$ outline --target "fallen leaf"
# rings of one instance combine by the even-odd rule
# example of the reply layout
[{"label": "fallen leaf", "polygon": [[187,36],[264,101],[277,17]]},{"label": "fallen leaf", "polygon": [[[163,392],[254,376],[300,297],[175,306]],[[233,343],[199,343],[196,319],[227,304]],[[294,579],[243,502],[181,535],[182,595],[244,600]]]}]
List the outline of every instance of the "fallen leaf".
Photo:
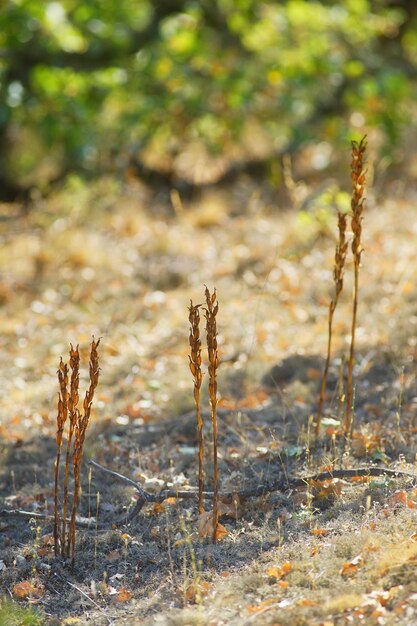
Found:
[{"label": "fallen leaf", "polygon": [[218,523],[216,529],[216,541],[220,541],[224,539],[228,534],[228,531],[222,524]]},{"label": "fallen leaf", "polygon": [[387,503],[390,508],[393,508],[398,505],[403,505],[411,509],[417,509],[417,501],[412,498],[416,498],[415,490],[408,492],[404,490],[398,490],[388,499]]},{"label": "fallen leaf", "polygon": [[360,566],[363,562],[363,557],[359,554],[351,560],[344,563],[341,568],[339,572],[340,576],[351,576],[357,573]]},{"label": "fallen leaf", "polygon": [[327,535],[329,531],[327,529],[319,528],[315,528],[310,531],[313,536],[323,536]]},{"label": "fallen leaf", "polygon": [[13,586],[12,591],[13,595],[17,597],[22,599],[26,599],[32,597],[41,598],[44,592],[44,591],[42,586],[33,584],[29,581],[21,581]]},{"label": "fallen leaf", "polygon": [[284,576],[292,570],[292,564],[289,562],[284,562],[282,566],[273,566],[267,569],[266,574],[270,577],[276,578],[278,580],[282,579]]},{"label": "fallen leaf", "polygon": [[[198,526],[199,538],[208,538],[213,536],[213,511],[204,512],[199,515]],[[216,540],[221,541],[228,533],[227,529],[221,524],[217,522],[216,533]]]},{"label": "fallen leaf", "polygon": [[240,498],[236,495],[234,495],[231,502],[227,502],[221,501],[219,502],[218,511],[220,517],[225,516],[234,519],[239,519],[243,514],[243,508],[241,504]]},{"label": "fallen leaf", "polygon": [[132,593],[126,589],[125,588],[121,588],[117,593],[114,598],[114,601],[118,603],[123,603],[129,601],[132,597]]},{"label": "fallen leaf", "polygon": [[272,598],[270,598],[256,605],[246,605],[246,609],[250,614],[254,614],[265,611],[269,607],[274,604],[275,600]]},{"label": "fallen leaf", "polygon": [[337,496],[341,494],[344,483],[345,482],[341,480],[336,478],[335,479],[325,480],[313,480],[309,481],[309,486],[312,492],[313,498],[324,498]]},{"label": "fallen leaf", "polygon": [[212,584],[205,581],[199,582],[192,583],[187,586],[185,593],[185,598],[188,603],[196,603],[201,598],[206,596],[212,588]]}]

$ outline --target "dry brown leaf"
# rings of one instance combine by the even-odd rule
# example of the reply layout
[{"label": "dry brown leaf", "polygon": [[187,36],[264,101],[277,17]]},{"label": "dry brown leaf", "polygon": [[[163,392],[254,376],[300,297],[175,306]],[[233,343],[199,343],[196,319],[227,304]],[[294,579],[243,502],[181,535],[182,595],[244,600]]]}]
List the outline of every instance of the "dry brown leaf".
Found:
[{"label": "dry brown leaf", "polygon": [[216,533],[216,541],[220,541],[224,539],[228,534],[228,530],[221,524],[219,523],[217,524]]},{"label": "dry brown leaf", "polygon": [[363,562],[363,558],[361,554],[356,556],[356,557],[349,561],[345,562],[339,572],[340,575],[348,577],[356,574]]},{"label": "dry brown leaf", "polygon": [[382,448],[382,441],[380,436],[376,434],[370,435],[363,433],[354,433],[352,436],[352,452],[355,457],[360,458],[368,455],[373,453]]},{"label": "dry brown leaf", "polygon": [[411,509],[417,509],[417,501],[413,499],[416,495],[415,490],[408,492],[404,490],[398,490],[388,499],[387,503],[390,508],[393,508],[397,505],[403,505]]},{"label": "dry brown leaf", "polygon": [[297,605],[300,606],[309,607],[318,606],[318,602],[315,601],[310,599],[305,598],[298,600]]},{"label": "dry brown leaf", "polygon": [[188,603],[197,603],[198,599],[206,596],[212,588],[212,584],[205,581],[201,581],[203,582],[197,583],[197,582],[189,584],[186,589],[185,594],[185,598]]},{"label": "dry brown leaf", "polygon": [[44,590],[41,585],[35,585],[28,581],[22,581],[15,584],[12,589],[12,593],[17,597],[22,599],[26,599],[32,597],[39,598],[43,596]]},{"label": "dry brown leaf", "polygon": [[240,498],[236,495],[234,495],[231,502],[220,501],[218,507],[218,512],[220,517],[225,516],[234,519],[239,519],[243,514],[243,507],[241,503]]},{"label": "dry brown leaf", "polygon": [[313,495],[316,498],[325,498],[331,496],[337,496],[341,494],[344,483],[342,480],[336,478],[328,480],[313,480],[309,482],[309,485]]},{"label": "dry brown leaf", "polygon": [[[204,512],[199,515],[198,526],[199,537],[203,539],[204,538],[211,538],[213,535],[213,511]],[[228,534],[227,530],[222,524],[218,523],[216,530],[216,540],[220,541]]]},{"label": "dry brown leaf", "polygon": [[246,605],[246,610],[251,614],[255,614],[263,611],[269,607],[274,604],[275,600],[272,598],[270,598],[256,605]]},{"label": "dry brown leaf", "polygon": [[282,579],[282,578],[292,570],[292,565],[289,561],[285,562],[280,566],[273,566],[267,569],[266,574],[270,577],[275,578],[278,580]]},{"label": "dry brown leaf", "polygon": [[128,590],[124,588],[121,588],[114,597],[114,601],[118,603],[123,603],[129,601],[132,597],[132,593]]},{"label": "dry brown leaf", "polygon": [[327,529],[319,528],[315,528],[310,531],[310,533],[314,536],[323,536],[327,535],[329,531]]}]

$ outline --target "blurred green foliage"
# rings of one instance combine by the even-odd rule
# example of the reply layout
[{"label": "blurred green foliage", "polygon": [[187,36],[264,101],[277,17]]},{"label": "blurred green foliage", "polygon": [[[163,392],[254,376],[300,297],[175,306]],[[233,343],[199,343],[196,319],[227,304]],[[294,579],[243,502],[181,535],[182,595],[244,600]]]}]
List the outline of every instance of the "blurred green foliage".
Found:
[{"label": "blurred green foliage", "polygon": [[26,185],[49,179],[73,168],[94,172],[112,167],[121,155],[133,152],[139,157],[149,150],[161,154],[164,167],[188,145],[201,144],[212,154],[238,154],[243,144],[250,157],[249,135],[276,151],[311,140],[336,142],[354,130],[379,128],[385,149],[392,149],[409,122],[416,93],[417,55],[416,1],[350,0],[339,2],[296,0],[279,1],[266,0],[94,0],[2,0],[0,16],[0,183]]},{"label": "blurred green foliage", "polygon": [[25,608],[10,600],[0,598],[0,624],[3,626],[42,626],[45,620],[36,608]]}]

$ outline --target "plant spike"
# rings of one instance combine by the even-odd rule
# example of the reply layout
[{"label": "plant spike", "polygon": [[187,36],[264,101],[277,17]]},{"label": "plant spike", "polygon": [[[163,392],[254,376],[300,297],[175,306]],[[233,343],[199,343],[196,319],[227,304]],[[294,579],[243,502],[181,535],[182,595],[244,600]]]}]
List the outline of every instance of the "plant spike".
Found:
[{"label": "plant spike", "polygon": [[334,268],[333,274],[335,289],[334,296],[329,305],[328,328],[328,334],[327,355],[322,378],[315,432],[318,436],[320,427],[326,387],[331,355],[333,320],[334,315],[340,295],[343,289],[343,280],[345,263],[348,246],[346,238],[347,215],[338,211],[338,226],[339,238],[336,246]]},{"label": "plant spike", "polygon": [[194,305],[190,299],[189,314],[190,330],[189,341],[190,347],[189,366],[194,382],[194,398],[196,410],[197,423],[199,442],[199,447],[198,492],[198,503],[199,513],[204,512],[203,499],[203,450],[204,446],[203,429],[203,421],[201,413],[201,408],[200,399],[202,379],[201,362],[201,346],[200,331],[199,327],[200,323],[200,316],[199,309],[201,305]]},{"label": "plant spike", "polygon": [[69,425],[65,465],[64,486],[63,509],[62,530],[61,534],[62,538],[62,556],[69,556],[69,548],[65,546],[66,538],[66,529],[68,502],[69,469],[70,465],[71,451],[73,436],[79,413],[77,407],[79,399],[79,371],[80,357],[78,344],[75,349],[70,343],[69,362],[71,371],[70,388],[68,399]]},{"label": "plant spike", "polygon": [[83,406],[83,416],[76,408],[75,433],[73,455],[74,487],[74,491],[70,524],[68,533],[67,552],[67,557],[71,556],[72,564],[74,564],[75,556],[75,536],[76,516],[78,504],[81,482],[81,468],[84,442],[89,421],[94,394],[99,378],[99,359],[97,349],[100,339],[96,342],[93,337],[91,345],[89,368],[90,385],[85,395]]},{"label": "plant spike", "polygon": [[217,329],[216,318],[218,311],[218,305],[215,288],[211,295],[208,288],[205,287],[205,293],[207,308],[205,308],[207,343],[209,366],[208,364],[209,382],[209,396],[212,416],[213,436],[213,477],[214,481],[213,494],[213,541],[216,542],[218,521],[218,503],[219,499],[218,492],[218,466],[217,443],[217,373],[219,362],[217,347]]},{"label": "plant spike", "polygon": [[[91,346],[89,370],[90,384],[83,403],[83,414],[78,410],[79,394],[79,368],[80,358],[78,346],[74,348],[70,343],[70,359],[71,377],[68,391],[68,378],[69,368],[61,358],[58,373],[59,386],[56,441],[57,445],[57,453],[54,470],[55,485],[54,492],[54,543],[55,555],[57,556],[60,548],[61,556],[65,558],[72,557],[72,564],[74,564],[75,549],[75,522],[81,482],[81,467],[84,441],[89,421],[94,394],[99,378],[99,361],[97,348],[101,340],[96,341],[93,339]],[[64,494],[62,508],[62,521],[59,515],[58,489],[59,485],[59,467],[61,455],[64,427],[69,416],[64,479]],[[74,479],[74,493],[72,503],[72,511],[67,533],[68,486],[69,482],[69,471],[71,455]]]},{"label": "plant spike", "polygon": [[352,150],[351,173],[353,186],[351,203],[352,213],[352,220],[351,222],[353,234],[352,248],[354,264],[354,281],[353,304],[350,351],[349,356],[346,402],[346,410],[344,430],[346,436],[351,436],[352,426],[353,378],[353,372],[355,345],[355,339],[359,284],[359,276],[361,256],[363,250],[361,242],[363,211],[365,207],[365,200],[364,195],[366,183],[366,174],[364,162],[367,144],[365,135],[360,142],[352,141]]},{"label": "plant spike", "polygon": [[53,532],[54,540],[54,548],[55,556],[57,556],[59,551],[60,538],[59,527],[59,504],[58,500],[59,482],[59,468],[61,456],[64,427],[68,417],[68,394],[67,390],[68,380],[68,366],[62,362],[62,356],[57,374],[60,388],[60,392],[58,396],[57,419],[57,431],[56,435],[57,453],[54,468],[54,528]]}]

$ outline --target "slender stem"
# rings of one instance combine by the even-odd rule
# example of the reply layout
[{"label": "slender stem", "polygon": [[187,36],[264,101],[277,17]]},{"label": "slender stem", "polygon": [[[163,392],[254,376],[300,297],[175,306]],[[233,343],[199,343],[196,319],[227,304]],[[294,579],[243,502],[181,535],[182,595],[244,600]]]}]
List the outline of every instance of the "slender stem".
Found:
[{"label": "slender stem", "polygon": [[327,355],[324,369],[321,383],[321,387],[319,400],[317,418],[315,430],[316,435],[318,435],[320,429],[322,413],[324,401],[329,368],[331,355],[332,337],[332,328],[334,313],[337,303],[337,299],[329,304],[328,334]]},{"label": "slender stem", "polygon": [[218,514],[218,503],[219,499],[218,490],[218,462],[217,439],[217,372],[219,361],[217,347],[217,329],[216,318],[218,311],[218,305],[216,297],[216,289],[211,295],[207,287],[205,291],[207,306],[205,310],[207,339],[208,357],[209,363],[208,367],[209,379],[209,395],[212,417],[213,439],[213,479],[214,483],[213,490],[213,541],[215,542],[217,538]]},{"label": "slender stem", "polygon": [[365,207],[365,200],[364,196],[366,179],[366,172],[364,168],[364,162],[366,150],[366,136],[364,136],[360,142],[352,141],[352,150],[351,175],[353,185],[351,202],[352,214],[351,224],[353,233],[352,248],[354,263],[354,286],[351,339],[348,370],[345,424],[344,432],[346,437],[351,436],[353,423],[352,420],[353,398],[353,373],[355,344],[356,322],[358,302],[359,284],[359,275],[362,250],[363,250],[361,241],[363,212]]},{"label": "slender stem", "polygon": [[196,410],[198,435],[199,441],[199,449],[198,458],[199,462],[198,475],[199,497],[199,513],[204,512],[203,497],[203,453],[204,449],[203,426],[203,421],[201,413],[201,408],[200,395],[202,380],[201,361],[200,319],[199,309],[201,305],[195,305],[190,301],[189,313],[190,329],[189,342],[191,350],[189,357],[189,365],[194,381],[194,398]]},{"label": "slender stem", "polygon": [[58,491],[58,484],[59,468],[61,452],[61,448],[59,446],[57,453],[54,466],[55,481],[54,482],[54,528],[53,532],[54,540],[54,552],[56,557],[58,555],[59,539],[59,525],[60,519],[59,514]]},{"label": "slender stem", "polygon": [[199,445],[199,460],[198,479],[199,501],[199,513],[202,513],[204,511],[203,498],[203,452],[204,447],[203,426],[203,421],[201,416],[200,399],[200,390],[196,388],[195,393],[197,397],[196,401],[197,421],[198,425]]},{"label": "slender stem", "polygon": [[73,421],[73,417],[71,414],[70,419],[70,423],[68,435],[65,463],[64,483],[63,496],[63,504],[62,527],[61,534],[62,548],[61,553],[63,557],[70,555],[65,551],[66,537],[66,527],[68,504],[68,493],[69,475],[70,457],[72,440],[74,428]]},{"label": "slender stem", "polygon": [[348,436],[351,434],[352,422],[353,384],[353,371],[355,347],[356,321],[357,317],[359,281],[359,262],[355,262],[353,308],[352,317],[351,340],[349,357],[347,387],[346,404],[345,435]]}]

